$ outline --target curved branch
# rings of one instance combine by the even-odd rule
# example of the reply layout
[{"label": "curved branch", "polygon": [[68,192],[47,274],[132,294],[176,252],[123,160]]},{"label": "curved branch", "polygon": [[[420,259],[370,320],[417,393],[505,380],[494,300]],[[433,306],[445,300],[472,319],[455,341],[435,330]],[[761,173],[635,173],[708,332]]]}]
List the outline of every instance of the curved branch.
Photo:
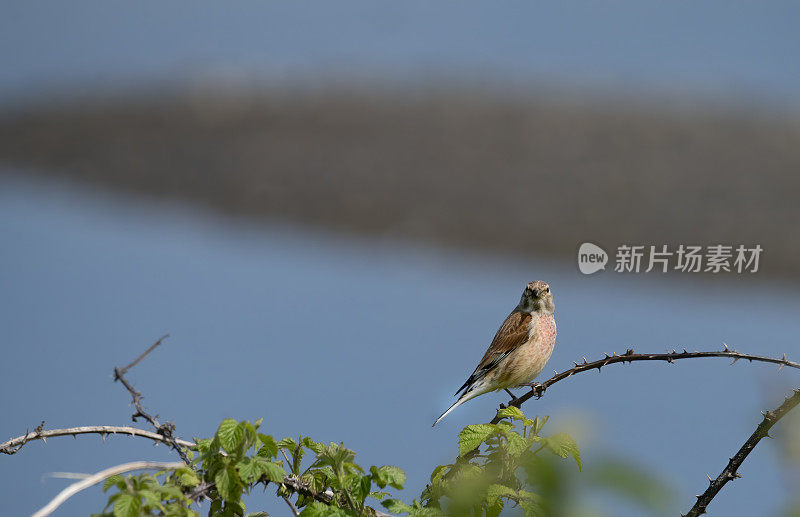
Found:
[{"label": "curved branch", "polygon": [[[144,437],[157,442],[171,444],[166,437],[158,433],[127,426],[81,426],[71,428],[44,430],[39,428],[22,436],[17,437],[0,444],[0,453],[11,455],[14,454],[27,443],[31,441],[40,439],[46,442],[46,438],[64,436],[75,436],[83,434],[99,434],[105,439],[106,435],[118,434]],[[196,443],[179,439],[174,439],[178,444],[185,447],[193,447]]]},{"label": "curved branch", "polygon": [[762,412],[763,418],[755,430],[744,444],[731,459],[716,479],[709,481],[709,485],[703,494],[697,496],[697,501],[684,517],[696,517],[705,513],[708,505],[724,485],[736,478],[741,477],[737,470],[763,437],[770,437],[769,431],[779,420],[800,403],[800,389],[794,389],[792,397],[787,397],[783,403],[774,411]]},{"label": "curved branch", "polygon": [[63,490],[45,506],[31,516],[34,517],[45,517],[49,515],[59,507],[66,500],[80,491],[90,487],[112,476],[133,470],[152,469],[167,470],[184,468],[185,464],[181,462],[164,462],[138,461],[123,464],[103,470],[69,486]]},{"label": "curved branch", "polygon": [[[507,405],[519,407],[526,401],[533,397],[540,398],[548,387],[575,374],[595,369],[599,371],[602,367],[612,364],[645,361],[661,361],[672,363],[676,360],[699,358],[732,358],[734,363],[740,359],[744,360],[778,364],[780,369],[786,366],[793,368],[800,369],[800,363],[787,360],[785,354],[780,358],[741,353],[730,349],[725,344],[723,350],[719,351],[696,352],[689,352],[685,349],[681,352],[674,350],[672,352],[651,354],[636,354],[633,349],[629,349],[622,355],[607,355],[602,359],[590,362],[585,359],[583,363],[574,362],[574,367],[561,373],[556,372],[554,376],[544,382],[533,384],[531,390],[523,395],[510,401]],[[497,424],[500,419],[496,417],[490,423]]]}]

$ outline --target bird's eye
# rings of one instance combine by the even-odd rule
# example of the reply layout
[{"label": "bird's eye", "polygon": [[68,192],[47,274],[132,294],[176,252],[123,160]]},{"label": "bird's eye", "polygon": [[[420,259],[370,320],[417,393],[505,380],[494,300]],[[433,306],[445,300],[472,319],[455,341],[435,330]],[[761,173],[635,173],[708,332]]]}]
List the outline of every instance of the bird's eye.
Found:
[{"label": "bird's eye", "polygon": [[548,293],[550,292],[550,290],[548,286],[546,289],[545,287],[545,292]]}]

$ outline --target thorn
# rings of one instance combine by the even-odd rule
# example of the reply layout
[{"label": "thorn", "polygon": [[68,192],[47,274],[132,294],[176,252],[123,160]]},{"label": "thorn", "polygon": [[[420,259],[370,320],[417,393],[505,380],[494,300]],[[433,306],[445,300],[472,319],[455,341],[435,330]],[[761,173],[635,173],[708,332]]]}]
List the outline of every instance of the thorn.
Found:
[{"label": "thorn", "polygon": [[674,359],[672,357],[668,357],[667,359],[668,363],[672,364],[674,363]]},{"label": "thorn", "polygon": [[684,354],[687,354],[688,352],[686,348],[684,348],[683,351]]},{"label": "thorn", "polygon": [[584,355],[583,357],[583,361],[585,365],[587,363],[587,359]]},{"label": "thorn", "polygon": [[46,445],[47,441],[46,443],[46,437],[42,436],[41,439]]},{"label": "thorn", "polygon": [[558,371],[554,369],[554,373],[557,377],[558,374]]},{"label": "thorn", "polygon": [[723,343],[723,351],[729,351],[728,345],[724,342]]},{"label": "thorn", "polygon": [[731,365],[735,364],[739,359],[738,357],[734,357],[731,363],[729,364]]},{"label": "thorn", "polygon": [[576,367],[580,366],[579,365],[576,361],[573,361],[573,362],[575,366]]},{"label": "thorn", "polygon": [[713,484],[713,481],[707,473],[706,475],[710,484]]},{"label": "thorn", "polygon": [[781,363],[778,368],[778,372],[780,372],[784,366],[785,364],[786,363]]}]

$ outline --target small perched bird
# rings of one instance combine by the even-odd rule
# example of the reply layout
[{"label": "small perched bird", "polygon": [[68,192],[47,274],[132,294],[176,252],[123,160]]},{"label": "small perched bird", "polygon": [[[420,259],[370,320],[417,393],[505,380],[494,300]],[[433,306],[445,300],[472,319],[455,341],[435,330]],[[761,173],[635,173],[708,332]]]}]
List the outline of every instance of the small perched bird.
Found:
[{"label": "small perched bird", "polygon": [[539,375],[552,354],[556,337],[556,326],[554,316],[554,301],[548,284],[542,281],[535,281],[527,284],[518,305],[506,318],[498,330],[485,354],[474,371],[455,395],[461,394],[457,401],[434,422],[434,426],[457,407],[471,399],[488,392],[528,385]]}]

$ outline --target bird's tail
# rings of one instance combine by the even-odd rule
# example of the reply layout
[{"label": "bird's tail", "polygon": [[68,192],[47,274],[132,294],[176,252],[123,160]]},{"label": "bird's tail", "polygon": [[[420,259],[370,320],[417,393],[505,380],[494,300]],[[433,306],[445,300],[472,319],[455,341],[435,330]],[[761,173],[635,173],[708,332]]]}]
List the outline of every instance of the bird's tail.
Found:
[{"label": "bird's tail", "polygon": [[483,393],[476,390],[474,391],[467,391],[452,405],[442,414],[439,416],[433,424],[432,427],[438,423],[444,418],[451,412],[459,406],[477,396]]}]

